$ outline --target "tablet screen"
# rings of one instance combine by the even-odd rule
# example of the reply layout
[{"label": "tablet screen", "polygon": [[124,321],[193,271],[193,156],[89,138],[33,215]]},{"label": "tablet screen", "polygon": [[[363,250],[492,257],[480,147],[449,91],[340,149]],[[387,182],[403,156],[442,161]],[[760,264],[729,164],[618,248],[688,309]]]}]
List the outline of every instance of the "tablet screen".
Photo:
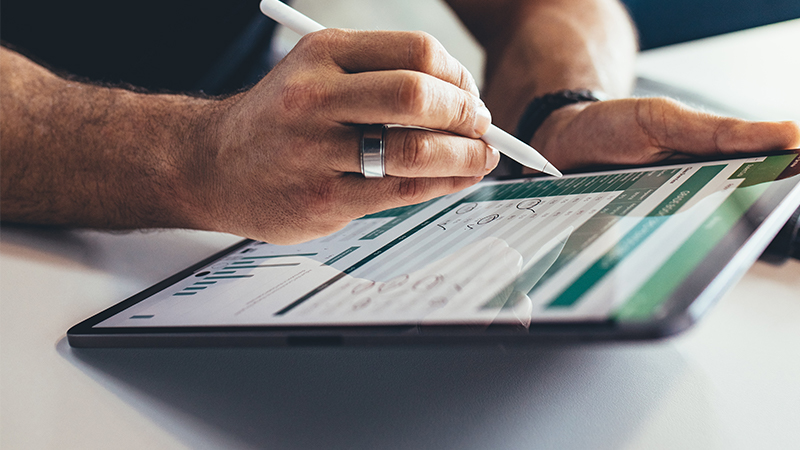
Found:
[{"label": "tablet screen", "polygon": [[299,245],[279,246],[252,241],[174,281],[171,285],[96,324],[94,328],[232,326],[380,325],[391,324],[525,324],[559,321],[647,321],[700,265],[729,231],[777,179],[791,177],[800,169],[797,153],[739,159],[671,165],[544,178],[482,182],[466,190],[419,205],[390,210],[358,219],[333,235]]}]

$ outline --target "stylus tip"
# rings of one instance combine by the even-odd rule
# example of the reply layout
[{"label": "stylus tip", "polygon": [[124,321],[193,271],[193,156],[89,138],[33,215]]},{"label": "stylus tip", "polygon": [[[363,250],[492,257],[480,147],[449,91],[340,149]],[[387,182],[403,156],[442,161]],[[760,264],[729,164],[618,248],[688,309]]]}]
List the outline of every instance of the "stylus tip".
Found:
[{"label": "stylus tip", "polygon": [[544,168],[542,169],[542,173],[543,172],[556,177],[562,177],[563,175],[561,172],[550,163],[548,162]]}]

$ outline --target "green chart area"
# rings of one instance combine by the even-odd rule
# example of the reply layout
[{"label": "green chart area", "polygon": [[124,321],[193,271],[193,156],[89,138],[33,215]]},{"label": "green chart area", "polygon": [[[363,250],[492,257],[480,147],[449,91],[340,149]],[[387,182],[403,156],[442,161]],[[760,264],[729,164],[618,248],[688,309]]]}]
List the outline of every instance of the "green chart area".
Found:
[{"label": "green chart area", "polygon": [[227,266],[221,270],[211,271],[207,271],[197,275],[204,275],[191,286],[186,287],[181,291],[174,293],[173,296],[191,296],[216,285],[218,281],[222,281],[251,278],[255,275],[251,273],[253,269],[271,269],[276,268],[296,266],[300,264],[296,262],[282,263],[273,261],[277,259],[293,257],[307,257],[316,256],[318,253],[299,253],[297,254],[269,255],[263,256],[241,256],[237,260],[228,262]]},{"label": "green chart area", "polygon": [[647,320],[655,314],[663,303],[674,291],[706,258],[714,248],[731,230],[757,200],[762,196],[770,185],[761,183],[774,180],[796,160],[797,154],[769,156],[762,162],[744,164],[729,179],[744,179],[739,186],[723,203],[669,259],[614,314],[615,319],[631,321]]},{"label": "green chart area", "polygon": [[[636,175],[636,179],[621,186],[622,192],[613,200],[602,209],[574,231],[569,238],[557,260],[543,276],[537,285],[541,285],[546,280],[563,267],[569,263],[603,234],[645,200],[654,192],[680,172],[679,168],[664,170],[658,170],[624,175]],[[606,191],[592,191],[596,192],[608,192]]]},{"label": "green chart area", "polygon": [[687,203],[705,186],[724,169],[727,165],[703,166],[656,207],[632,229],[610,250],[591,266],[557,298],[549,304],[547,308],[571,307],[590,289],[596,285],[601,279],[611,271],[626,257],[665,223],[666,219]]}]

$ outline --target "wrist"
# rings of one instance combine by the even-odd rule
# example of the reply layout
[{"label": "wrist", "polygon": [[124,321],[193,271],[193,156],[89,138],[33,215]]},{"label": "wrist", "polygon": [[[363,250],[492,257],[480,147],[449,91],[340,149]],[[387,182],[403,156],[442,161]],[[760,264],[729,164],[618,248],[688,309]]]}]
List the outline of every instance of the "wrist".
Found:
[{"label": "wrist", "polygon": [[574,117],[594,102],[587,101],[564,106],[552,112],[542,123],[528,142],[531,146],[543,153],[548,153],[547,149],[556,147],[555,142]]},{"label": "wrist", "polygon": [[574,90],[567,89],[546,94],[535,98],[530,102],[518,121],[515,133],[516,137],[525,142],[530,143],[537,132],[548,119],[557,111],[568,106],[584,103],[596,102],[607,97],[605,94],[597,91],[591,91],[586,89]]},{"label": "wrist", "polygon": [[187,103],[182,105],[175,128],[175,151],[173,157],[176,169],[170,180],[176,194],[172,200],[174,226],[214,231],[220,229],[218,215],[220,200],[216,197],[220,190],[219,178],[216,164],[220,146],[220,141],[223,137],[220,132],[224,114],[224,100],[187,98]]},{"label": "wrist", "polygon": [[118,203],[131,205],[131,211],[135,213],[127,227],[213,229],[211,220],[209,195],[214,184],[211,174],[218,100],[167,94],[143,94],[131,93],[131,107],[138,113],[132,115],[124,127],[131,146],[127,165],[121,160],[120,183],[122,196]]}]

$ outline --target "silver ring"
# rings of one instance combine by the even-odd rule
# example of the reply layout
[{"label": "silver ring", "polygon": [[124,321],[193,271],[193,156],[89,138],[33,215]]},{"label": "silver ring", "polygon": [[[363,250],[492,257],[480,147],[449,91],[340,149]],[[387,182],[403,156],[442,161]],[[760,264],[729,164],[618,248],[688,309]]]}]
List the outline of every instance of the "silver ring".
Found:
[{"label": "silver ring", "polygon": [[360,148],[361,168],[361,172],[365,178],[381,178],[385,176],[385,160],[384,156],[385,150],[385,138],[386,126],[381,124],[372,124],[362,126],[362,135]]}]

